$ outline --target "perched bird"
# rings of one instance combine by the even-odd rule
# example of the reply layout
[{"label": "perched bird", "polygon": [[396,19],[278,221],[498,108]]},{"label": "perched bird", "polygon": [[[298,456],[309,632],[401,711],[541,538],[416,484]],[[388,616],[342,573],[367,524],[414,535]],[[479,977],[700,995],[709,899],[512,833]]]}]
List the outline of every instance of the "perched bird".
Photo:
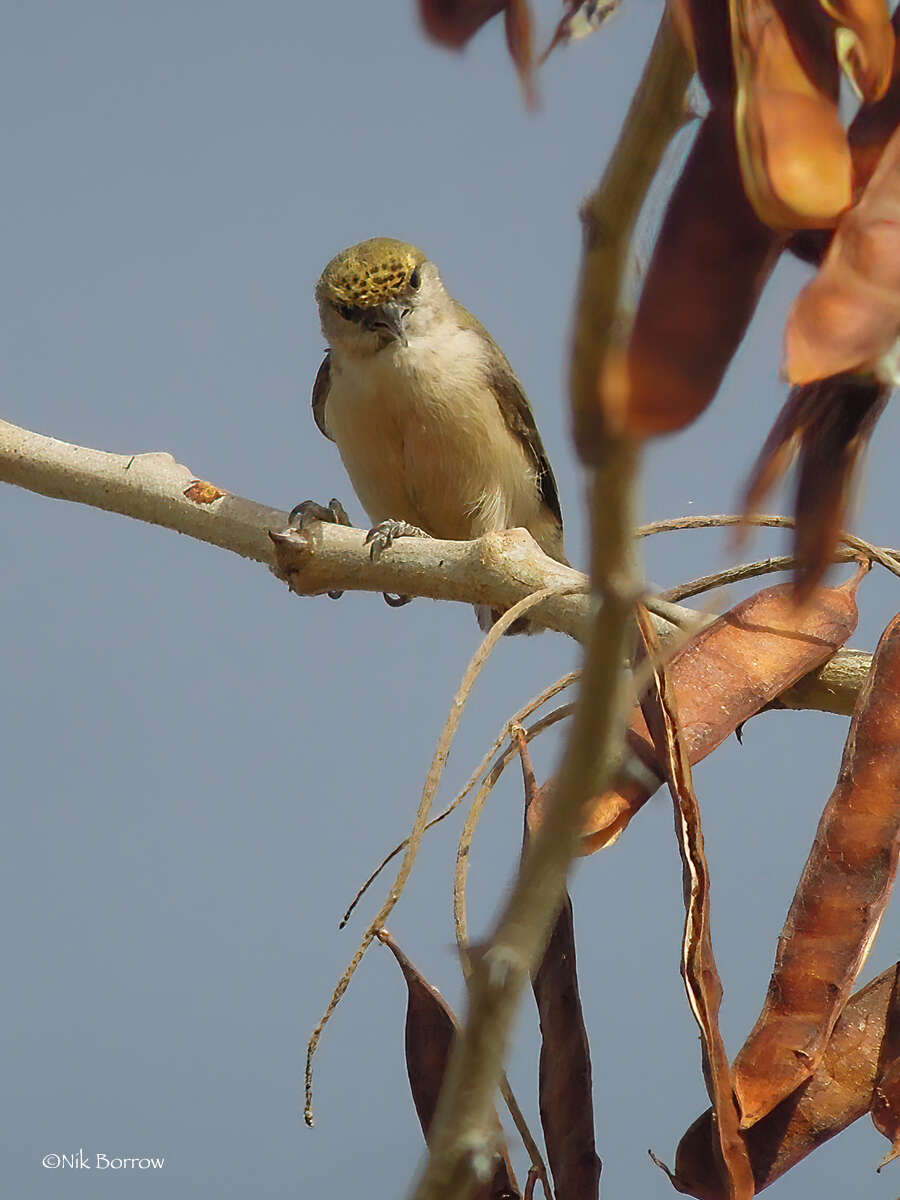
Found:
[{"label": "perched bird", "polygon": [[[329,347],[315,381],[311,408],[319,429],[336,444],[353,486],[374,527],[368,537],[377,556],[398,536],[431,536],[444,539],[471,539],[488,532],[524,526],[548,555],[565,564],[562,521],[556,484],[527,398],[506,357],[482,325],[446,291],[437,268],[417,247],[381,236],[355,245],[335,256],[325,268],[315,288],[322,328]],[[482,629],[488,629],[498,614],[483,606],[475,607]],[[310,515],[335,519],[330,512],[314,504]],[[294,511],[306,516],[311,501]],[[385,597],[395,605],[406,599]]]}]

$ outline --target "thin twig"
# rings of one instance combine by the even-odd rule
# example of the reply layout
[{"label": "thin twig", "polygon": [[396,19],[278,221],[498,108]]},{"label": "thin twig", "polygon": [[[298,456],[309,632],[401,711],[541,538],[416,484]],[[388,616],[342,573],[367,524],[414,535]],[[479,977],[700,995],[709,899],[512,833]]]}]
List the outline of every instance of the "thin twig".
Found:
[{"label": "thin twig", "polygon": [[[676,602],[719,588],[726,587],[738,582],[766,574],[791,570],[797,566],[797,558],[792,555],[781,555],[734,566],[684,583],[670,589],[666,589],[662,594],[666,599]],[[857,561],[860,553],[847,548],[835,550],[834,562]]]},{"label": "thin twig", "polygon": [[[758,515],[716,514],[679,517],[652,522],[636,528],[635,537],[642,538],[661,533],[693,529],[727,527],[745,524],[774,528],[795,528],[795,518],[779,515]],[[839,540],[852,549],[862,553],[894,574],[900,576],[900,550],[888,547],[880,547],[858,536],[845,531],[839,534]]]},{"label": "thin twig", "polygon": [[[510,743],[485,776],[467,816],[458,844],[453,893],[454,920],[457,943],[461,956],[465,955],[468,946],[467,905],[466,893],[471,846],[487,799],[507,767],[519,754],[518,747],[512,740],[513,730],[521,727],[513,717],[507,725],[505,734],[510,737]],[[572,715],[575,705],[559,706],[522,731],[528,743],[546,729]]]},{"label": "thin twig", "polygon": [[521,600],[499,618],[481,644],[470,662],[456,695],[433,757],[405,854],[394,882],[381,908],[364,933],[357,950],[335,988],[326,1010],[309,1039],[306,1058],[304,1119],[309,1127],[314,1123],[312,1103],[312,1066],[315,1053],[323,1031],[378,930],[382,928],[401,895],[416,859],[433,800],[439,786],[448,755],[466,704],[476,680],[501,636],[517,619],[548,598],[551,589],[543,589]]},{"label": "thin twig", "polygon": [[516,1129],[530,1160],[529,1176],[536,1175],[541,1181],[545,1197],[549,1200],[555,1200],[550,1182],[548,1171],[542,1155],[518,1103],[505,1071],[500,1080],[500,1091]]},{"label": "thin twig", "polygon": [[[580,670],[568,673],[544,689],[509,719],[480,762],[462,790],[445,810],[429,821],[425,828],[426,832],[452,814],[468,795],[488,769],[492,760],[507,736],[511,725],[523,721],[550,699],[576,682],[580,677]],[[338,926],[343,928],[362,897],[381,872],[397,854],[406,848],[410,838],[405,838],[386,856],[357,892]]]}]

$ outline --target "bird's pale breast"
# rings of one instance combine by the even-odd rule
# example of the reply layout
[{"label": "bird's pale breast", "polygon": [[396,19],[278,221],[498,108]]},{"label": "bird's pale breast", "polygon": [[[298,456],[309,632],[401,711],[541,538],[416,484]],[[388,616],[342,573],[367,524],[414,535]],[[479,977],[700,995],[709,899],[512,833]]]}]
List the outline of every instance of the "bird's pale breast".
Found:
[{"label": "bird's pale breast", "polygon": [[490,388],[481,341],[475,332],[455,327],[410,339],[407,347],[398,343],[364,359],[333,354],[331,385],[324,415],[355,489],[373,524],[389,517],[405,519],[437,537],[459,539],[513,526],[530,527],[537,538],[544,513],[534,466],[519,439],[506,426],[496,396]]}]

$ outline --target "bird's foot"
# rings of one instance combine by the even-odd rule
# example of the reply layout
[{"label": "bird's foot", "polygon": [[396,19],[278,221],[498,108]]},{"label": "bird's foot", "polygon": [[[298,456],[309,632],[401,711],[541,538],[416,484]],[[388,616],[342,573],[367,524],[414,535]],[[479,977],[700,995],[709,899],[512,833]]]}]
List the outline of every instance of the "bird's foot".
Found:
[{"label": "bird's foot", "polygon": [[400,519],[387,519],[370,529],[364,542],[370,545],[370,556],[373,561],[377,561],[380,557],[392,544],[395,538],[404,537],[431,537],[428,533],[420,528]]},{"label": "bird's foot", "polygon": [[393,608],[398,608],[404,606],[410,602],[412,597],[408,595],[400,594],[382,593],[383,598],[388,605]]},{"label": "bird's foot", "polygon": [[[288,521],[289,527],[297,529],[301,532],[305,532],[316,520],[350,527],[351,523],[347,513],[340,501],[332,497],[327,507],[312,500],[306,500],[296,505],[290,512]],[[339,599],[343,594],[342,590],[334,590],[327,593],[330,599]]]},{"label": "bird's foot", "polygon": [[339,500],[332,498],[327,507],[312,500],[306,500],[296,505],[290,512],[288,522],[289,526],[304,532],[314,521],[321,521],[350,527],[351,523],[345,509]]},{"label": "bird's foot", "polygon": [[[370,546],[370,556],[373,561],[377,561],[383,552],[389,548],[396,537],[431,537],[428,533],[420,528],[400,519],[388,519],[381,522],[370,530],[365,540]],[[390,607],[397,608],[406,605],[411,599],[409,595],[383,593],[384,600]]]}]

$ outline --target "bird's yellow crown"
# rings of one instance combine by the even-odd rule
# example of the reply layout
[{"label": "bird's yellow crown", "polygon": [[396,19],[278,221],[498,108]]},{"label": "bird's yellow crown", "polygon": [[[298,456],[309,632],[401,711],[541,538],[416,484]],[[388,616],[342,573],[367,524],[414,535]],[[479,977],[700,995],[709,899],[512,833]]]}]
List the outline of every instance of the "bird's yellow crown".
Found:
[{"label": "bird's yellow crown", "polygon": [[358,308],[368,308],[383,304],[409,289],[412,273],[426,260],[423,252],[415,246],[391,238],[376,237],[352,246],[335,256],[326,266],[318,282],[316,290],[317,297],[335,304],[348,304]]}]

